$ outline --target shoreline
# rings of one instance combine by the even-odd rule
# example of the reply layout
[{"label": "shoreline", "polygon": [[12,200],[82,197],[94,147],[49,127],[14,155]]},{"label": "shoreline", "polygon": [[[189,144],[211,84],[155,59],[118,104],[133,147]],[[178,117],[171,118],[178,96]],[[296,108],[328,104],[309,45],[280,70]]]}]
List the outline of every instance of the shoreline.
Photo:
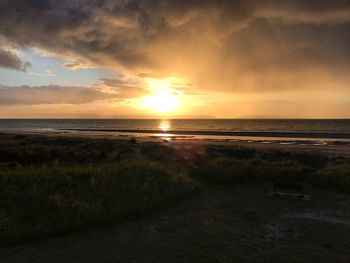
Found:
[{"label": "shoreline", "polygon": [[63,130],[23,131],[16,130],[18,131],[0,131],[0,134],[32,135],[39,136],[47,136],[68,137],[98,139],[123,140],[129,140],[133,138],[142,143],[145,142],[152,142],[163,143],[169,146],[176,147],[194,147],[208,145],[232,145],[267,150],[298,151],[315,152],[330,155],[349,157],[350,155],[350,140],[342,141],[327,139],[318,139],[290,140],[294,138],[265,137],[237,137],[235,138],[227,136],[217,137],[201,135],[203,136],[181,136],[171,135],[167,133],[159,134],[143,133],[137,133],[131,134],[111,132],[95,132],[90,130],[90,132],[83,132]]},{"label": "shoreline", "polygon": [[106,132],[129,133],[152,134],[164,134],[165,136],[169,134],[178,135],[197,135],[216,136],[220,136],[227,137],[225,136],[252,137],[264,137],[292,138],[321,139],[350,139],[350,133],[344,132],[345,133],[337,132],[294,132],[272,131],[221,131],[199,130],[163,130],[155,129],[151,130],[145,129],[97,129],[93,128],[89,129],[82,129],[56,129],[59,131],[67,131],[90,132]]}]

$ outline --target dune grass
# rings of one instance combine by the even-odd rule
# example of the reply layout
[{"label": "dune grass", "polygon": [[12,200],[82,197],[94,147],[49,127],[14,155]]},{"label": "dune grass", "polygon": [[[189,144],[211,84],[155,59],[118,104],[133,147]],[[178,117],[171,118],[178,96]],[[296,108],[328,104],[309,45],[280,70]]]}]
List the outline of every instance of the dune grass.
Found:
[{"label": "dune grass", "polygon": [[191,167],[189,175],[197,179],[208,183],[221,184],[243,183],[250,182],[300,182],[305,181],[308,176],[312,173],[312,170],[308,168],[298,164],[287,162],[269,162],[258,160],[240,160],[229,158],[219,158],[221,159],[216,159]]},{"label": "dune grass", "polygon": [[159,163],[133,158],[114,163],[80,166],[82,165],[68,166],[57,165],[26,168],[10,169],[0,169],[0,244],[9,244],[36,238],[49,236],[93,228],[98,226],[111,224],[124,218],[135,218],[146,212],[172,203],[193,192],[195,188],[194,183],[185,176],[173,172],[163,165]]},{"label": "dune grass", "polygon": [[[331,157],[316,153],[297,152],[274,150],[260,150],[229,145],[209,145],[203,155],[197,154],[195,148],[190,154],[161,143],[140,143],[128,140],[122,141],[103,139],[97,139],[1,134],[0,139],[0,245],[10,244],[104,226],[113,224],[120,220],[137,218],[141,215],[176,202],[195,191],[197,187],[194,181],[220,185],[247,183],[300,182],[331,190],[350,194],[350,161],[345,158]],[[181,155],[187,155],[193,157],[188,159]]]},{"label": "dune grass", "polygon": [[350,162],[342,162],[340,163],[336,163],[325,168],[321,170],[312,177],[312,183],[316,186],[326,189],[334,191],[339,192],[350,194]]}]

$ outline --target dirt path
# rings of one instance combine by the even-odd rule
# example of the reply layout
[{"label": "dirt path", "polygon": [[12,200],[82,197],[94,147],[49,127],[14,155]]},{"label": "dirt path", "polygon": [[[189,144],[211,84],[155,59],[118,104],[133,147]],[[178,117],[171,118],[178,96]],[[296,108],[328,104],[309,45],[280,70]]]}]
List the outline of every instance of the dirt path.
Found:
[{"label": "dirt path", "polygon": [[[267,196],[267,188],[260,186],[245,185],[229,187],[204,187],[202,191],[177,206],[163,210],[145,218],[127,223],[122,223],[112,227],[66,237],[55,238],[18,246],[0,249],[0,262],[36,262],[87,262],[188,262],[350,262],[350,228],[348,224],[350,217],[350,197],[319,190],[314,190],[311,201],[290,200]],[[295,216],[307,213],[317,216]]]}]

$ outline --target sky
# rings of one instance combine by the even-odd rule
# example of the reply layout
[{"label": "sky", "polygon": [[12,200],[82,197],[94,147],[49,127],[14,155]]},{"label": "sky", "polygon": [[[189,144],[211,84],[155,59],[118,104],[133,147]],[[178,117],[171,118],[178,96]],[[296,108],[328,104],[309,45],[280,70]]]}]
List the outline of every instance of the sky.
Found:
[{"label": "sky", "polygon": [[0,0],[0,118],[212,118],[350,118],[350,0],[284,0],[120,0]]}]

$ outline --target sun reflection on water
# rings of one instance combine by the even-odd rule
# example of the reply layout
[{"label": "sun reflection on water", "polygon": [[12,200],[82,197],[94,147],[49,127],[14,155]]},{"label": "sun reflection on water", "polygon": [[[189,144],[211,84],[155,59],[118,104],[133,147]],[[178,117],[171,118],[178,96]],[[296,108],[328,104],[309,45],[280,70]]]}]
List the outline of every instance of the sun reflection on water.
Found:
[{"label": "sun reflection on water", "polygon": [[166,120],[162,120],[160,123],[159,128],[161,131],[165,132],[170,130],[171,126],[170,127],[170,122]]},{"label": "sun reflection on water", "polygon": [[157,135],[165,141],[163,142],[170,142],[172,139],[172,135],[173,134],[165,133],[171,129],[171,127],[170,122],[167,120],[162,120],[160,123],[158,128],[160,129],[162,133]]}]

